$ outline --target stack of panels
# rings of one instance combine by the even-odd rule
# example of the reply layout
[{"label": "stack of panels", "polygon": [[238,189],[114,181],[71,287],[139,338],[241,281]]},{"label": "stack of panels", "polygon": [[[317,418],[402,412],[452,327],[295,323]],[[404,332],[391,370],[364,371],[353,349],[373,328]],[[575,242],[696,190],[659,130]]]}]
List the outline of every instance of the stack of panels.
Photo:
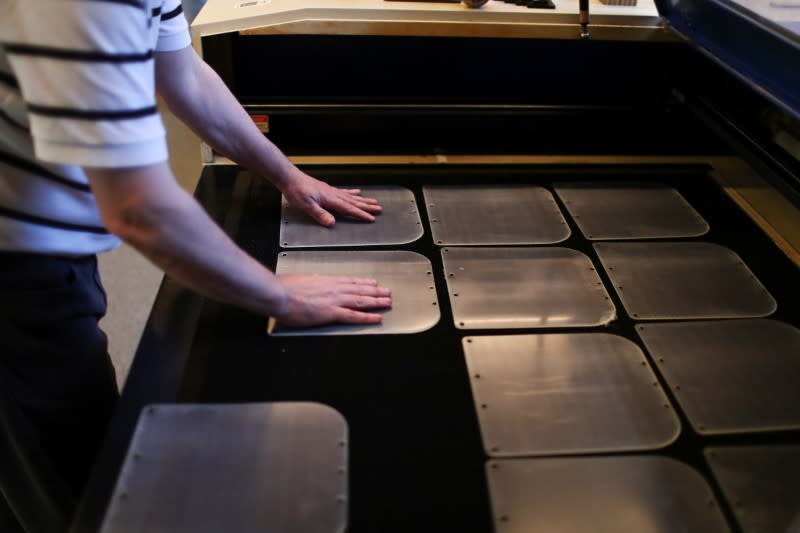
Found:
[{"label": "stack of panels", "polygon": [[277,275],[326,275],[376,279],[379,284],[392,288],[392,308],[382,311],[382,323],[373,325],[331,325],[322,327],[298,329],[283,327],[271,320],[268,330],[271,335],[286,336],[405,334],[417,333],[435,326],[440,317],[432,267],[429,259],[415,252],[398,250],[382,251],[341,251],[342,247],[398,246],[417,240],[424,232],[413,192],[406,188],[394,186],[360,186],[363,196],[377,199],[383,208],[374,223],[356,221],[341,217],[332,228],[319,226],[297,209],[290,206],[286,200],[282,201],[280,240],[284,248],[312,248],[314,251],[292,251],[279,253],[276,269]]},{"label": "stack of panels", "polygon": [[[562,213],[555,196],[546,187],[529,185],[427,185],[422,188],[430,234],[427,238],[411,191],[398,187],[362,187],[365,195],[377,197],[385,208],[377,223],[340,222],[333,230],[318,228],[284,205],[281,238],[284,248],[318,248],[314,251],[285,251],[278,256],[278,274],[323,274],[373,277],[393,289],[394,308],[384,313],[384,323],[376,326],[331,326],[300,331],[274,328],[273,335],[330,335],[418,333],[434,326],[440,318],[434,278],[445,279],[454,328],[474,333],[462,342],[485,452],[494,459],[486,470],[497,531],[726,531],[726,525],[704,480],[688,465],[657,457],[601,457],[594,454],[660,450],[671,445],[681,435],[681,415],[699,435],[800,428],[797,393],[800,332],[789,325],[760,319],[775,312],[776,302],[735,251],[697,238],[709,233],[709,225],[674,188],[660,184],[563,182],[552,185],[569,217]],[[440,247],[443,272],[436,273],[429,258],[411,251],[318,250],[337,247],[400,246],[423,237]],[[647,322],[636,325],[641,340],[603,332],[619,319]],[[575,250],[580,238],[570,232],[570,219],[591,244]],[[621,303],[625,313],[618,313],[613,296]],[[589,455],[576,459],[553,458],[567,455]],[[517,335],[488,335],[505,330]]]},{"label": "stack of panels", "polygon": [[[425,186],[424,191],[435,243],[443,245],[442,258],[455,328],[473,330],[564,329],[564,333],[491,337],[472,336],[463,344],[486,454],[496,457],[538,456],[655,449],[667,446],[678,436],[681,426],[642,351],[625,338],[601,333],[570,333],[569,329],[607,326],[618,317],[613,303],[589,256],[566,246],[551,246],[570,238],[568,225],[552,194],[541,186]],[[692,209],[670,188],[644,187],[638,197],[634,186],[626,189],[626,202],[638,212],[626,215],[622,204],[590,203],[584,194],[589,189],[563,185],[555,191],[578,190],[569,200],[577,205],[607,209],[593,218],[583,211],[590,223],[615,212],[631,239],[642,237],[636,231],[668,236],[708,231],[706,224],[697,222]],[[653,209],[672,217],[658,226],[642,222]],[[686,224],[681,215],[689,215],[693,223]],[[615,233],[613,226],[597,234]],[[636,228],[627,227],[637,217]]]},{"label": "stack of panels", "polygon": [[[717,244],[684,239],[705,234],[710,228],[680,197],[659,186],[642,187],[638,205],[629,201],[630,187],[613,185],[608,190],[586,183],[555,187],[583,234],[590,240],[636,240],[640,242],[596,242],[593,247],[628,316],[638,323],[635,329],[694,432],[700,435],[729,435],[798,430],[800,426],[799,396],[796,385],[800,376],[800,330],[779,321],[759,319],[775,313],[778,303],[735,252]],[[797,485],[784,476],[769,477],[765,463],[778,460],[774,457],[767,458],[756,448],[707,451],[706,456],[742,529],[749,531],[785,531],[800,501],[776,498],[773,505],[763,494],[774,494]],[[724,453],[744,459],[724,474],[716,464]],[[786,467],[791,473],[800,468],[800,457],[785,452]],[[738,493],[746,493],[751,508],[745,513]],[[744,489],[744,484],[758,481],[763,485]],[[659,243],[655,238],[683,239]],[[759,460],[747,461],[748,455],[755,455]],[[662,206],[652,205],[657,197]]]},{"label": "stack of panels", "polygon": [[459,329],[499,329],[589,327],[607,324],[615,318],[615,310],[589,258],[571,248],[547,246],[569,239],[571,231],[551,192],[541,186],[492,184],[463,186],[455,185],[423,187],[434,243],[443,246],[442,258],[454,324]]}]

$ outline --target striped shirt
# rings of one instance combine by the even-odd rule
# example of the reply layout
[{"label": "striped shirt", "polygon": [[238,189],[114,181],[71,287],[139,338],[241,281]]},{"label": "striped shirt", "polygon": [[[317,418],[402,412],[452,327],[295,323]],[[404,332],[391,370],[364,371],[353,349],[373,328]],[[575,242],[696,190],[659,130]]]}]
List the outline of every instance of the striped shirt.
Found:
[{"label": "striped shirt", "polygon": [[115,247],[120,242],[103,227],[95,200],[82,167],[126,167],[152,164],[167,160],[165,133],[155,102],[154,51],[175,51],[190,45],[188,27],[178,0],[4,0],[0,1],[0,250],[75,256],[102,252]]}]

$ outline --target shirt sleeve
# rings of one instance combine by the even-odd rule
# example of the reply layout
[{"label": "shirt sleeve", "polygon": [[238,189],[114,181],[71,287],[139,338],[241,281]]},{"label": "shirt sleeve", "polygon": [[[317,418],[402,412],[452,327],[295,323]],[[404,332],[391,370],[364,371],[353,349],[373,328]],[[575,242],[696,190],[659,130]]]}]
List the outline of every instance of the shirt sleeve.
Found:
[{"label": "shirt sleeve", "polygon": [[26,106],[37,158],[48,162],[103,167],[140,166],[164,161],[167,157],[165,133],[155,102],[153,14],[145,1],[115,1],[5,0],[0,8],[0,31],[3,46],[16,75]]},{"label": "shirt sleeve", "polygon": [[191,44],[191,39],[186,18],[185,17],[182,6],[179,0],[165,0],[162,9],[156,50],[160,52],[165,52],[183,49]]}]

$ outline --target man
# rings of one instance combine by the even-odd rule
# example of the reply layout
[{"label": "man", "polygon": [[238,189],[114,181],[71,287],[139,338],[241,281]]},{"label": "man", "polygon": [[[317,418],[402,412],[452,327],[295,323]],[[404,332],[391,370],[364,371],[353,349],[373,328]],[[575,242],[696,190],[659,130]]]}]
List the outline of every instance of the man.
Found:
[{"label": "man", "polygon": [[[105,311],[105,296],[99,283],[95,254],[116,247],[119,236],[176,279],[210,298],[240,306],[290,325],[314,325],[328,322],[377,323],[382,317],[373,310],[391,306],[390,291],[371,280],[330,277],[289,276],[278,278],[234,245],[189,195],[176,184],[169,168],[163,128],[155,106],[155,88],[174,113],[217,150],[270,181],[292,202],[325,227],[335,223],[331,211],[370,222],[381,209],[375,200],[361,197],[358,190],[339,191],[297,169],[261,134],[215,73],[195,55],[178,0],[1,0],[0,5],[0,325],[0,460],[0,490],[8,524],[9,509],[32,531],[38,517],[25,512],[26,493],[19,485],[39,481],[29,493],[45,487],[58,512],[67,515],[77,500],[102,437],[117,394],[105,340],[96,323]],[[13,461],[2,455],[4,446]]]}]

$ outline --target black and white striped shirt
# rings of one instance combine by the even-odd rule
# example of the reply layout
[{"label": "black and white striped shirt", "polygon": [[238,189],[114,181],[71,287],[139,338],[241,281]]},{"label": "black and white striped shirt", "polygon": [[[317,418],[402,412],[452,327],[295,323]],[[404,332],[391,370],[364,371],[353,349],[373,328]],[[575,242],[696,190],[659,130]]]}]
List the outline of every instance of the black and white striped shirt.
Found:
[{"label": "black and white striped shirt", "polygon": [[127,167],[158,163],[167,159],[165,132],[155,104],[154,51],[174,51],[190,45],[188,27],[179,0],[1,0],[0,5],[0,250],[70,255],[94,254],[117,246],[119,240],[105,230],[82,167]]}]

